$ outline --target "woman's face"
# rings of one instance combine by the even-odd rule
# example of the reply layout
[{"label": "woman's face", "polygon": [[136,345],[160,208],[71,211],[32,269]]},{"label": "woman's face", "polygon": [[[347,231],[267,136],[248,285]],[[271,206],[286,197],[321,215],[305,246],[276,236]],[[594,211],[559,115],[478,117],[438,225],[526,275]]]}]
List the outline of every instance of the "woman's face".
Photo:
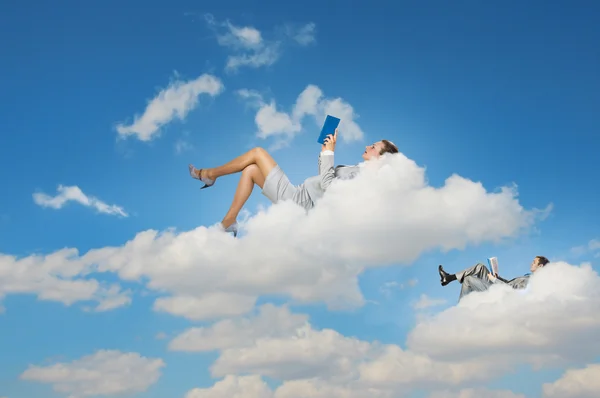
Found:
[{"label": "woman's face", "polygon": [[362,154],[362,158],[365,160],[375,159],[379,157],[382,149],[383,149],[383,144],[381,141],[376,143],[366,146],[364,153]]}]

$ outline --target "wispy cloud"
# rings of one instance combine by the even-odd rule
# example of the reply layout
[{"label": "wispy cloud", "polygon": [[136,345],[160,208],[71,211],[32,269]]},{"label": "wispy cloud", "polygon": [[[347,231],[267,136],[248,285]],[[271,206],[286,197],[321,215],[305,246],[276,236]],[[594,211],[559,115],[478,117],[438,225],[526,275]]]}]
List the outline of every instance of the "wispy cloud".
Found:
[{"label": "wispy cloud", "polygon": [[571,253],[576,256],[581,256],[585,255],[590,254],[597,258],[600,257],[600,239],[592,239],[585,245],[578,246],[571,249]]},{"label": "wispy cloud", "polygon": [[279,111],[275,100],[266,101],[261,94],[253,90],[247,89],[238,90],[237,94],[242,98],[258,109],[255,118],[255,122],[258,128],[257,137],[263,139],[274,137],[276,141],[274,149],[287,145],[295,135],[302,131],[302,122],[306,116],[311,116],[317,125],[322,124],[327,114],[340,118],[339,133],[340,139],[347,142],[361,140],[365,134],[355,120],[359,117],[351,105],[341,98],[326,98],[319,87],[315,85],[308,85],[298,96],[295,103],[290,112]]},{"label": "wispy cloud", "polygon": [[128,213],[120,206],[116,205],[110,205],[95,197],[86,195],[78,186],[67,186],[59,185],[57,189],[58,194],[54,196],[51,196],[45,193],[37,192],[33,194],[33,199],[36,204],[43,207],[47,207],[55,209],[60,209],[70,202],[75,202],[87,207],[93,208],[99,213],[111,215],[117,215],[123,217],[129,217]]},{"label": "wispy cloud", "polygon": [[393,291],[397,290],[401,290],[406,288],[413,287],[418,283],[418,279],[411,279],[404,283],[401,283],[396,281],[392,281],[386,282],[378,289],[380,293],[387,298],[391,297]]},{"label": "wispy cloud", "polygon": [[175,119],[184,120],[190,111],[194,109],[197,105],[199,96],[203,94],[214,97],[220,94],[225,89],[220,79],[209,74],[203,74],[195,79],[186,81],[178,80],[173,81],[164,89],[163,89],[149,102],[141,116],[135,114],[133,123],[130,124],[120,123],[116,127],[119,137],[135,136],[142,141],[149,141],[158,136],[161,128]]},{"label": "wispy cloud", "polygon": [[205,19],[208,25],[215,33],[219,45],[229,48],[232,52],[227,58],[225,70],[232,73],[243,67],[256,68],[273,65],[280,57],[287,42],[291,40],[303,46],[315,42],[315,24],[311,23],[298,27],[286,25],[283,36],[267,40],[261,31],[252,26],[236,26],[228,20],[222,21],[217,21],[212,14],[205,14]]}]

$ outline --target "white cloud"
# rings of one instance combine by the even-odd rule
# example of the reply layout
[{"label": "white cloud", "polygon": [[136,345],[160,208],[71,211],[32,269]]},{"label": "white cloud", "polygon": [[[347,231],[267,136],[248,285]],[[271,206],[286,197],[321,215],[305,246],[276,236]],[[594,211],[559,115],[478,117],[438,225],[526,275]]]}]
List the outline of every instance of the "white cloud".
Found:
[{"label": "white cloud", "polygon": [[123,123],[118,124],[116,128],[120,137],[125,137],[133,135],[142,141],[149,141],[157,137],[161,128],[175,119],[184,120],[190,111],[197,107],[199,95],[205,94],[214,97],[220,94],[224,89],[222,82],[215,76],[208,74],[203,74],[195,79],[186,81],[178,80],[171,82],[167,88],[161,90],[149,103],[141,116],[135,115],[133,123],[128,125]]},{"label": "white cloud", "polygon": [[515,393],[509,390],[492,390],[481,388],[468,388],[456,392],[448,391],[433,392],[428,398],[527,398],[522,394]]},{"label": "white cloud", "polygon": [[255,316],[251,317],[222,320],[209,327],[197,327],[188,329],[173,339],[169,345],[169,350],[180,351],[201,352],[206,351],[221,350],[229,348],[249,345],[258,338],[283,336],[289,334],[307,322],[307,316],[298,314],[292,314],[287,307],[276,307],[271,304],[264,304],[259,309],[259,313]]},{"label": "white cloud", "polygon": [[447,301],[444,299],[435,299],[430,297],[425,294],[421,294],[420,299],[415,302],[412,304],[413,308],[419,310],[441,305],[445,304]]},{"label": "white cloud", "polygon": [[229,72],[234,72],[238,70],[242,67],[249,67],[256,68],[273,65],[281,56],[284,47],[288,39],[293,40],[299,44],[305,46],[315,41],[315,23],[310,23],[298,28],[287,24],[284,37],[266,40],[261,32],[256,28],[252,26],[239,26],[235,25],[228,20],[221,22],[215,20],[214,16],[206,13],[205,18],[209,27],[215,31],[218,44],[232,50],[234,53],[228,56],[225,69]]},{"label": "white cloud", "polygon": [[387,298],[391,297],[394,290],[402,290],[406,288],[415,287],[419,280],[413,278],[409,280],[405,283],[400,283],[396,281],[389,281],[384,283],[379,289],[380,293]]},{"label": "white cloud", "polygon": [[91,267],[85,265],[77,256],[77,251],[73,249],[63,249],[48,255],[32,255],[19,259],[14,256],[0,254],[0,299],[9,294],[35,294],[39,300],[54,301],[69,305],[79,301],[95,301],[97,304],[93,311],[106,311],[131,303],[130,291],[122,291],[117,284],[109,285],[93,279],[85,279],[85,276],[91,272]]},{"label": "white cloud", "polygon": [[290,25],[286,27],[287,32],[299,45],[305,46],[315,42],[315,35],[316,25],[313,23],[308,23],[303,26],[299,28],[295,28],[294,26]]},{"label": "white cloud", "polygon": [[[196,320],[241,314],[251,311],[257,298],[264,295],[280,295],[300,303],[325,302],[330,309],[351,308],[365,304],[356,278],[366,269],[391,264],[409,264],[426,251],[460,249],[485,242],[509,239],[523,233],[536,221],[537,213],[523,209],[516,198],[516,191],[508,187],[488,193],[481,184],[453,175],[440,187],[428,186],[423,169],[400,153],[369,163],[358,177],[349,181],[335,181],[310,213],[287,201],[260,211],[242,224],[242,234],[236,239],[222,232],[217,223],[209,228],[202,226],[183,232],[146,230],[122,245],[95,249],[79,257],[76,250],[60,251],[49,256],[61,261],[50,266],[46,257],[29,257],[19,260],[18,266],[32,266],[49,284],[37,286],[37,279],[28,279],[29,288],[39,292],[64,283],[78,289],[71,299],[89,299],[97,289],[96,282],[81,279],[85,272],[112,272],[125,281],[144,283],[146,288],[162,295],[155,302],[154,309]],[[7,263],[6,275],[13,278],[23,276],[14,269],[14,259]],[[47,271],[50,267],[55,272],[67,272],[72,280],[59,280]],[[0,291],[11,292],[12,287],[6,289],[5,275],[0,274]]]},{"label": "white cloud", "polygon": [[415,352],[422,353],[439,360],[452,359],[476,360],[480,362],[495,362],[499,368],[520,363],[530,364],[535,367],[548,366],[557,366],[594,360],[600,353],[600,342],[596,337],[600,332],[600,320],[597,315],[600,311],[600,278],[588,263],[578,267],[562,262],[554,262],[536,272],[531,279],[527,290],[514,290],[506,286],[493,286],[489,291],[482,293],[473,293],[465,297],[456,305],[430,318],[421,320],[408,336],[407,347]]},{"label": "white cloud", "polygon": [[581,256],[587,254],[591,254],[595,257],[600,257],[600,239],[591,239],[587,245],[578,246],[571,249],[572,253],[578,256]]},{"label": "white cloud", "polygon": [[228,376],[214,384],[211,388],[198,388],[190,390],[185,396],[185,398],[222,398],[226,397],[231,398],[273,398],[272,392],[266,383],[258,375],[251,375],[242,377]]},{"label": "white cloud", "polygon": [[48,366],[31,366],[19,376],[23,380],[52,384],[54,391],[68,395],[70,398],[95,396],[100,395],[110,395],[131,394],[146,391],[148,387],[157,382],[161,375],[161,370],[165,365],[162,359],[144,357],[137,353],[124,353],[113,350],[101,350],[91,355],[86,356],[68,363],[58,363]]},{"label": "white cloud", "polygon": [[[210,369],[212,377],[224,377],[211,388],[191,390],[189,397],[211,397],[219,391],[227,391],[234,395],[240,389],[233,389],[243,381],[251,391],[259,391],[258,397],[293,398],[360,398],[365,396],[385,398],[391,398],[415,388],[455,385],[465,381],[485,379],[490,374],[489,370],[474,363],[435,362],[424,355],[419,355],[403,350],[396,345],[382,345],[344,336],[331,329],[315,330],[307,323],[293,331],[246,339],[232,347],[224,345],[217,359]],[[284,382],[272,393],[266,390],[262,380],[258,375]],[[249,378],[237,377],[242,374],[256,375]],[[255,330],[251,322],[245,325]]]},{"label": "white cloud", "polygon": [[544,398],[561,398],[565,397],[574,398],[597,398],[600,390],[600,364],[590,364],[584,368],[567,370],[559,379],[552,383],[547,383],[543,385],[543,394]]},{"label": "white cloud", "polygon": [[278,140],[277,147],[285,145],[297,134],[302,131],[302,124],[306,116],[311,116],[315,124],[315,140],[327,114],[341,118],[339,129],[339,138],[343,141],[351,142],[363,139],[364,133],[355,120],[358,116],[351,105],[340,98],[326,98],[320,88],[314,85],[308,85],[298,97],[290,113],[278,110],[275,100],[266,102],[259,93],[246,89],[239,90],[237,94],[259,108],[255,117],[255,122],[258,128],[257,137],[263,139],[274,137]]},{"label": "white cloud", "polygon": [[201,320],[210,319],[222,316],[232,316],[247,313],[253,309],[256,301],[256,296],[251,295],[237,294],[233,292],[229,293],[213,292],[199,298],[192,296],[160,297],[155,301],[154,308],[156,311],[167,312],[176,315],[182,316],[191,320]]},{"label": "white cloud", "polygon": [[[189,398],[212,397],[219,393],[242,394],[245,388],[260,398],[350,398],[369,397],[392,398],[418,390],[430,391],[429,398],[524,398],[523,394],[508,390],[491,390],[479,386],[501,377],[524,363],[530,363],[537,367],[559,368],[597,357],[600,353],[600,346],[596,340],[600,326],[596,315],[599,309],[600,293],[596,288],[600,278],[588,265],[575,266],[564,263],[554,263],[532,275],[530,290],[520,291],[495,287],[486,292],[472,294],[453,307],[418,323],[411,333],[406,350],[395,344],[382,344],[345,336],[331,329],[315,329],[301,317],[292,323],[293,316],[285,307],[264,306],[261,315],[222,322],[205,328],[192,339],[181,339],[182,347],[190,351],[219,350],[219,356],[210,368],[211,376],[222,379],[212,387],[190,391]],[[544,385],[545,398],[570,396],[585,398],[595,391],[600,368],[595,364],[582,369],[568,371],[557,382]],[[282,383],[273,390],[267,389],[263,376]],[[281,322],[282,327],[272,331],[265,327],[270,322],[274,326]]]},{"label": "white cloud", "polygon": [[46,194],[38,192],[33,194],[33,199],[36,204],[43,207],[49,207],[55,209],[60,209],[69,202],[75,202],[87,207],[93,208],[99,213],[111,215],[116,215],[124,217],[128,217],[128,215],[122,207],[117,205],[110,205],[95,197],[86,195],[78,186],[67,186],[59,185],[57,189],[58,194],[53,197]]},{"label": "white cloud", "polygon": [[193,146],[188,142],[184,140],[178,139],[180,140],[177,140],[174,146],[175,150],[176,153],[179,154],[185,151],[193,149]]}]

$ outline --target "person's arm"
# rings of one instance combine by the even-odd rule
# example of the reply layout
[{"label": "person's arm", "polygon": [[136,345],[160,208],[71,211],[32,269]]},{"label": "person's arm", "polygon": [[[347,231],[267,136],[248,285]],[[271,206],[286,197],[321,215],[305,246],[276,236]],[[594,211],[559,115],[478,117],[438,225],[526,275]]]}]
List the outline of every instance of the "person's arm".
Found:
[{"label": "person's arm", "polygon": [[334,160],[334,152],[337,135],[337,128],[334,135],[330,135],[326,138],[319,156],[319,166],[320,184],[323,191],[326,191],[335,177]]},{"label": "person's arm", "polygon": [[318,162],[319,166],[320,184],[323,191],[326,191],[335,177],[334,160],[334,152],[331,150],[324,150],[320,153]]}]

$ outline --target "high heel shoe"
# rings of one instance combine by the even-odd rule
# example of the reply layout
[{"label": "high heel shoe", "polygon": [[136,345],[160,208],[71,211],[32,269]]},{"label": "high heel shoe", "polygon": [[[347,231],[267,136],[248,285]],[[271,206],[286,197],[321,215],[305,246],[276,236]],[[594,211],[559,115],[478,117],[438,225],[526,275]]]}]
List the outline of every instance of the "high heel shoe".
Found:
[{"label": "high heel shoe", "polygon": [[226,229],[221,222],[221,228],[225,229],[224,230],[224,232],[233,233],[234,238],[237,237],[238,231],[238,224],[236,220],[235,222],[228,227]]},{"label": "high heel shoe", "polygon": [[215,182],[215,180],[212,180],[206,177],[201,177],[201,173],[202,169],[196,169],[193,165],[189,164],[188,166],[189,172],[192,177],[201,181],[205,184],[204,186],[199,189],[204,189],[212,186]]}]

